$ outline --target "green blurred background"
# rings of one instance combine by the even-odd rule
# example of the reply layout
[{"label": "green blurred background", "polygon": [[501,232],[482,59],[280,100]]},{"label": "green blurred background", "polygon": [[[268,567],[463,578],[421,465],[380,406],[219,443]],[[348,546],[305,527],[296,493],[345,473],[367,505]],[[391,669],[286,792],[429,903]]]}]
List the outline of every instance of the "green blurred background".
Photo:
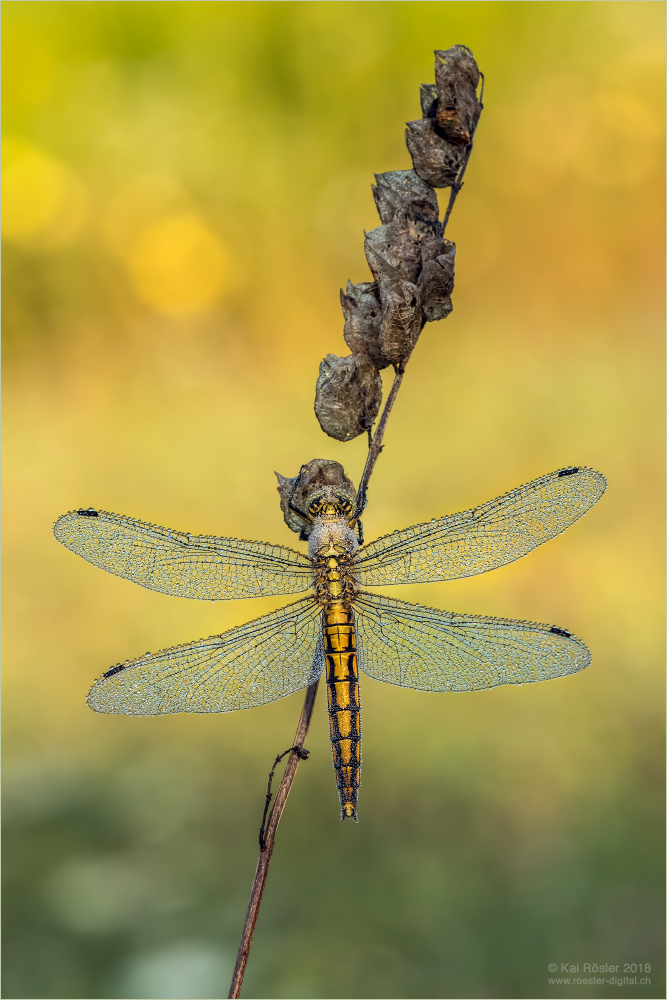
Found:
[{"label": "green blurred background", "polygon": [[[359,825],[340,824],[323,703],[316,705],[308,763],[301,767],[284,816],[244,987],[245,997],[662,997],[663,474],[663,2],[23,2],[4,0],[4,95],[5,900],[4,997],[213,998],[226,995],[253,874],[266,776],[274,755],[291,744],[302,696],[236,715],[142,719],[96,716],[84,704],[88,686],[108,665],[143,652],[222,631],[279,605],[276,599],[215,605],[171,599],[103,574],[56,544],[50,526],[63,511],[90,504],[178,529],[267,540],[303,548],[281,519],[273,469],[290,476],[314,456],[337,459],[357,481],[366,455],[363,439],[344,445],[323,436],[312,412],[316,367],[326,352],[345,354],[337,288],[368,278],[361,231],[378,225],[370,190],[373,172],[410,167],[402,123],[419,116],[418,84],[433,79],[433,49],[467,43],[486,75],[485,108],[467,178],[447,233],[458,245],[454,314],[426,329],[411,362],[371,487],[366,537],[475,505],[565,464],[589,464],[608,475],[609,492],[586,519],[528,559],[475,580],[391,591],[398,596],[453,610],[552,622],[575,630],[593,650],[586,674],[547,684],[464,695],[428,695],[363,680],[364,762]],[[651,984],[618,987],[548,984],[550,962],[652,963]]]}]

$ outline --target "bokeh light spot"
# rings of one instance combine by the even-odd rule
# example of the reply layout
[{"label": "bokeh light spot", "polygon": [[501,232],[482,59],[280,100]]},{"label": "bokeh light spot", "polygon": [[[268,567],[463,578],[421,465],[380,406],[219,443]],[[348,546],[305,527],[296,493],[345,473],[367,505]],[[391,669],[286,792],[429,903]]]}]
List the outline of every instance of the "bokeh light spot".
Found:
[{"label": "bokeh light spot", "polygon": [[159,312],[168,315],[181,315],[205,310],[217,300],[227,283],[227,256],[219,239],[194,213],[188,212],[168,216],[151,223],[141,229],[128,255],[127,262],[134,289],[141,300]]},{"label": "bokeh light spot", "polygon": [[53,872],[46,886],[46,901],[61,925],[82,934],[90,935],[113,932],[132,924],[145,913],[150,895],[150,888],[146,877],[121,859],[100,857],[67,861]]},{"label": "bokeh light spot", "polygon": [[203,941],[193,940],[177,942],[166,948],[137,954],[126,963],[115,986],[115,996],[138,999],[155,997],[200,1000],[221,996],[225,992],[233,970],[233,959],[220,949]]},{"label": "bokeh light spot", "polygon": [[193,208],[187,193],[176,178],[164,173],[144,172],[131,176],[116,192],[109,202],[101,220],[103,233],[107,247],[123,260],[131,253],[139,233],[148,225],[160,219],[192,212]]},{"label": "bokeh light spot", "polygon": [[6,239],[19,242],[35,240],[52,246],[68,242],[79,230],[84,220],[85,210],[85,196],[80,182],[66,165],[37,148],[18,139],[8,139],[3,142],[2,159],[2,236]]},{"label": "bokeh light spot", "polygon": [[646,100],[620,89],[601,91],[590,101],[587,117],[588,148],[580,147],[576,162],[576,167],[581,176],[593,183],[609,188],[634,187],[643,184],[653,168],[660,153],[663,129],[661,119]]}]

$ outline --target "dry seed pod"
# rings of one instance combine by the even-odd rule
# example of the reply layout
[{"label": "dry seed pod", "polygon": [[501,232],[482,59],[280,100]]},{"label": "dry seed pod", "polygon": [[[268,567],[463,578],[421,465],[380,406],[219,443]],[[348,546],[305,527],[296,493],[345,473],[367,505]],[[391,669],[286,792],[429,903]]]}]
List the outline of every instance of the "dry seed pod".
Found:
[{"label": "dry seed pod", "polygon": [[452,144],[436,132],[436,119],[426,118],[407,123],[406,142],[416,173],[427,183],[434,187],[448,187],[455,183],[459,170],[463,163],[465,155],[465,146]]},{"label": "dry seed pod", "polygon": [[382,318],[382,307],[379,299],[377,283],[371,282],[360,283],[355,285],[348,281],[346,291],[341,290],[340,295],[345,322],[344,329],[344,339],[353,354],[364,354],[371,360],[377,369],[386,368],[390,363],[380,351],[379,340]]},{"label": "dry seed pod", "polygon": [[435,60],[435,69],[436,87],[440,94],[439,87],[443,77],[457,75],[466,77],[470,86],[476,89],[480,81],[481,75],[472,51],[466,45],[455,45],[446,50],[434,50]]},{"label": "dry seed pod", "polygon": [[438,94],[435,84],[422,84],[420,87],[420,102],[422,110],[422,118],[435,118],[437,113],[438,105]]},{"label": "dry seed pod", "polygon": [[380,296],[383,307],[383,320],[380,338],[380,345],[383,353],[395,366],[409,356],[417,341],[423,325],[418,289],[415,284],[405,281],[395,282],[383,282],[380,286]]},{"label": "dry seed pod", "polygon": [[458,45],[446,50],[436,50],[435,72],[437,96],[436,127],[439,134],[450,143],[466,147],[470,145],[481,111],[481,106],[476,93],[480,77],[480,73],[471,51],[465,46]]},{"label": "dry seed pod", "polygon": [[431,238],[422,240],[421,245],[421,261],[423,266],[429,261],[434,260],[443,254],[447,254],[454,245],[451,241],[438,237]]},{"label": "dry seed pod", "polygon": [[437,197],[433,188],[422,180],[414,170],[388,171],[375,175],[377,186],[372,186],[373,195],[381,222],[386,225],[395,220],[408,231],[412,239],[430,236],[439,236],[443,228],[439,220],[439,209]]},{"label": "dry seed pod", "polygon": [[446,257],[442,256],[434,260],[428,261],[420,276],[418,286],[422,307],[423,318],[427,323],[446,318],[451,312],[453,307],[451,299],[452,283],[449,277]]},{"label": "dry seed pod", "polygon": [[285,477],[276,472],[281,507],[286,524],[305,540],[309,535],[313,526],[289,506],[290,502],[299,510],[305,514],[309,497],[314,493],[328,487],[347,494],[353,502],[356,498],[356,491],[354,485],[347,477],[341,464],[331,460],[317,459],[304,465],[297,476],[292,478]]},{"label": "dry seed pod", "polygon": [[[454,285],[454,269],[456,246],[450,241],[444,240],[438,241],[434,240],[427,246],[423,246],[423,266],[418,283],[418,287],[423,317],[427,323],[446,318],[452,311],[451,295]],[[435,257],[430,256],[437,247],[438,243],[442,244],[442,248],[444,252]]]},{"label": "dry seed pod", "polygon": [[341,441],[348,441],[371,428],[379,410],[382,396],[382,383],[378,370],[365,354],[354,354],[345,358],[330,354],[321,362],[316,387],[315,412],[323,432]]},{"label": "dry seed pod", "polygon": [[407,230],[394,222],[377,228],[365,234],[364,248],[367,261],[376,282],[404,280],[415,282],[419,274],[421,259],[420,242],[412,238]]}]

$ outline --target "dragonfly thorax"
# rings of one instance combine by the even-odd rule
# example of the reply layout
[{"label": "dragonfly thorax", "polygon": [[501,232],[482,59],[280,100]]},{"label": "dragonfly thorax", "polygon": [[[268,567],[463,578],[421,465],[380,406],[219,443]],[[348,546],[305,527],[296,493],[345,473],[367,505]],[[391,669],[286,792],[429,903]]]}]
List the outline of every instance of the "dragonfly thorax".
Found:
[{"label": "dragonfly thorax", "polygon": [[309,537],[309,554],[313,562],[316,592],[321,599],[327,594],[327,600],[339,600],[350,593],[351,579],[350,572],[353,558],[358,549],[357,537],[351,522],[354,516],[355,505],[352,497],[343,491],[330,487],[326,487],[309,496],[306,511],[312,519],[312,527]]},{"label": "dragonfly thorax", "polygon": [[325,515],[314,518],[311,532],[309,538],[309,556],[314,560],[323,557],[342,556],[353,557],[358,549],[358,542],[356,534],[346,517],[334,517]]},{"label": "dragonfly thorax", "polygon": [[314,518],[313,528],[309,540],[309,553],[313,561],[314,585],[316,599],[323,604],[352,601],[357,589],[351,572],[358,544],[355,532],[349,525],[347,518],[324,516]]}]

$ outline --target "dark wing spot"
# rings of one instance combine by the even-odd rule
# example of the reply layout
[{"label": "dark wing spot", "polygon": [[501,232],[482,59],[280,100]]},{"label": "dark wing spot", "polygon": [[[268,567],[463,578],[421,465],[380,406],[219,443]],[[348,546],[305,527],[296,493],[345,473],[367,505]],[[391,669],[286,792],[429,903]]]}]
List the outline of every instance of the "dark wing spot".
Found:
[{"label": "dark wing spot", "polygon": [[121,671],[125,669],[125,664],[118,664],[103,674],[101,678],[105,679],[110,677],[121,672]]},{"label": "dark wing spot", "polygon": [[87,509],[80,509],[75,512],[81,516],[90,517],[99,517],[98,512],[91,507]]},{"label": "dark wing spot", "polygon": [[569,467],[558,472],[558,477],[568,476],[575,474],[579,471],[579,467]]},{"label": "dark wing spot", "polygon": [[567,630],[563,629],[554,626],[549,630],[553,633],[560,636],[568,638],[573,634]]}]

